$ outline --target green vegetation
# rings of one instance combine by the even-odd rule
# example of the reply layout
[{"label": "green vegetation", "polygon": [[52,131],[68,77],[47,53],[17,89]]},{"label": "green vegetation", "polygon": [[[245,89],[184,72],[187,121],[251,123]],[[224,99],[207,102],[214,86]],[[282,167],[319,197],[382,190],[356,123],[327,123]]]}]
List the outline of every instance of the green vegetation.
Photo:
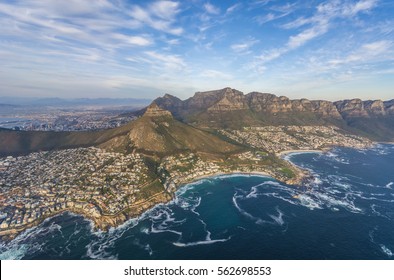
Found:
[{"label": "green vegetation", "polygon": [[285,167],[286,168],[281,168],[281,172],[285,177],[290,178],[294,178],[295,176],[294,172],[289,168]]}]

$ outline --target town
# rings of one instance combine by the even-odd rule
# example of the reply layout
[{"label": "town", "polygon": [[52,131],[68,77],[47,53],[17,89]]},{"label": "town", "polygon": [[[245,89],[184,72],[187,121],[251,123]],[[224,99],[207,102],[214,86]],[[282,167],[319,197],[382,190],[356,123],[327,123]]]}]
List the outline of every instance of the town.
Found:
[{"label": "town", "polygon": [[365,148],[372,145],[371,141],[362,137],[344,133],[334,126],[265,126],[263,127],[246,127],[241,130],[220,130],[220,133],[229,138],[241,144],[243,144],[277,154],[285,151],[300,150],[318,150],[335,146],[342,146],[358,148]]},{"label": "town", "polygon": [[66,210],[74,211],[85,214],[89,217],[98,217],[102,215],[114,215],[129,205],[142,199],[141,194],[150,181],[148,169],[140,154],[136,153],[126,155],[118,153],[110,153],[94,148],[79,148],[60,151],[32,153],[26,156],[13,157],[11,156],[0,159],[0,202],[2,206],[0,210],[0,229],[6,229],[22,227],[33,222]]}]

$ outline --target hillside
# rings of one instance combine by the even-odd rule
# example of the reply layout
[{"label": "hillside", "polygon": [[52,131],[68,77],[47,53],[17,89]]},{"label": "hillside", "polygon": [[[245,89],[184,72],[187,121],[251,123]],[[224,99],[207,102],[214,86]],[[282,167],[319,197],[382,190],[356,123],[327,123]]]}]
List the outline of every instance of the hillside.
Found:
[{"label": "hillside", "polygon": [[214,154],[230,153],[241,150],[241,148],[220,139],[216,136],[208,132],[200,130],[174,119],[169,111],[160,109],[154,102],[147,109],[143,116],[129,125],[129,132],[125,135],[114,138],[98,146],[107,150],[122,151],[135,149],[146,154],[169,155],[178,152],[186,151],[190,152]]}]

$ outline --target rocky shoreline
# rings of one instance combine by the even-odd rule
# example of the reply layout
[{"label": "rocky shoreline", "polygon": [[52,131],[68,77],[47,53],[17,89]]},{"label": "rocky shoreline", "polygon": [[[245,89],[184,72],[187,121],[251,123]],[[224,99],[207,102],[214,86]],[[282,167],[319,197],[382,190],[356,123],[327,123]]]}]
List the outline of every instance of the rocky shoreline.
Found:
[{"label": "rocky shoreline", "polygon": [[[206,178],[213,178],[221,176],[232,175],[259,176],[270,177],[276,179],[274,174],[269,174],[272,172],[264,172],[258,171],[250,172],[246,172],[239,170],[234,170],[230,172],[217,172],[201,176],[197,176],[191,179],[185,179],[170,192],[164,191],[154,195],[147,200],[138,203],[120,211],[118,213],[111,215],[106,214],[100,215],[92,215],[92,213],[81,208],[70,207],[56,211],[48,215],[43,216],[31,223],[26,224],[22,226],[4,230],[0,230],[0,237],[2,240],[9,241],[13,239],[18,235],[28,229],[40,224],[46,219],[60,215],[66,212],[69,212],[80,215],[87,219],[92,221],[94,229],[105,231],[109,230],[112,227],[117,227],[123,224],[132,218],[136,218],[155,206],[161,203],[167,203],[174,199],[176,191],[186,185]],[[284,183],[294,185],[299,185],[309,178],[310,174],[306,171],[296,167],[298,171],[294,179],[284,180]]]}]

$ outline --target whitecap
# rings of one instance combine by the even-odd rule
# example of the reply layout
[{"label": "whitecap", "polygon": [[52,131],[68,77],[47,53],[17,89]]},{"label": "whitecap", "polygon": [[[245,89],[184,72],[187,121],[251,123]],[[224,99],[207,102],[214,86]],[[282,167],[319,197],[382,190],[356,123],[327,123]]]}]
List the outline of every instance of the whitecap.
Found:
[{"label": "whitecap", "polygon": [[263,224],[267,222],[261,219],[252,215],[240,207],[236,199],[236,195],[234,195],[232,200],[233,202],[233,204],[240,213],[246,217],[254,221],[255,221],[256,224]]},{"label": "whitecap", "polygon": [[17,244],[9,246],[5,245],[6,244],[1,244],[0,247],[0,260],[19,260],[23,258],[25,256],[29,249],[28,245],[24,244]]},{"label": "whitecap", "polygon": [[[362,213],[363,211],[362,209],[355,206],[354,203],[346,199],[344,200],[340,200],[325,194],[321,193],[317,193],[314,195],[326,203],[325,204],[330,207],[331,206],[341,206],[345,208],[349,211],[355,213]],[[350,195],[350,193],[347,193],[345,197],[347,198],[348,195]]]},{"label": "whitecap", "polygon": [[258,191],[256,186],[255,186],[253,187],[252,187],[250,191],[246,196],[246,198],[257,198],[258,196]]},{"label": "whitecap", "polygon": [[393,256],[393,252],[388,248],[384,245],[382,244],[380,244],[380,247],[383,253],[384,253],[389,257],[391,258]]},{"label": "whitecap", "polygon": [[285,222],[284,221],[283,219],[284,213],[280,210],[278,206],[276,208],[278,215],[278,216],[273,215],[269,215],[269,217],[271,217],[274,221],[277,224],[281,226],[283,226]]},{"label": "whitecap", "polygon": [[208,245],[220,242],[225,242],[231,239],[231,237],[224,239],[218,239],[210,240],[200,241],[184,243],[180,242],[175,242],[171,243],[175,246],[180,247],[186,247],[202,245]]},{"label": "whitecap", "polygon": [[301,205],[310,209],[311,210],[318,209],[322,209],[321,205],[311,197],[305,194],[300,194],[298,197],[299,200]]}]

